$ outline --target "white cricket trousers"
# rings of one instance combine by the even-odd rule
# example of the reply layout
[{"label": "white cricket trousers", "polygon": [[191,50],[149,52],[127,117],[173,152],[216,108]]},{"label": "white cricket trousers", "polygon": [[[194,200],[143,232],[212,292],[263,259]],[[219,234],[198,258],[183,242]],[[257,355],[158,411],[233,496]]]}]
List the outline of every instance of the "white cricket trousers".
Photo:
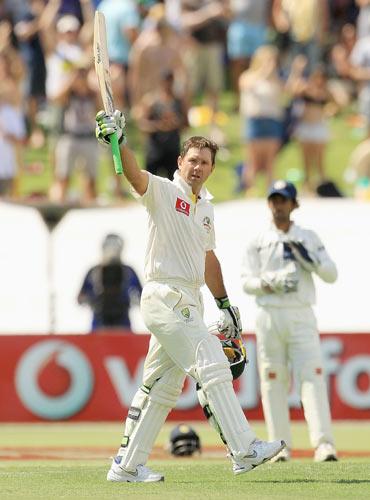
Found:
[{"label": "white cricket trousers", "polygon": [[307,422],[312,446],[317,447],[320,443],[327,442],[334,444],[331,427],[331,418],[327,392],[323,371],[321,356],[320,341],[315,317],[311,307],[292,308],[262,307],[258,311],[256,325],[258,363],[261,386],[261,392],[264,414],[270,439],[284,439],[288,447],[292,447],[288,402],[288,394],[290,386],[290,373],[294,373],[295,381],[299,387],[305,418]]},{"label": "white cricket trousers", "polygon": [[169,412],[175,405],[187,374],[199,382],[207,397],[211,409],[226,441],[229,449],[236,460],[246,455],[255,436],[244,414],[233,388],[230,366],[218,338],[210,334],[203,320],[203,305],[201,293],[198,288],[189,288],[177,283],[169,284],[158,282],[149,282],[144,287],[141,298],[141,311],[146,325],[152,333],[149,349],[144,366],[143,385],[135,396],[126,421],[125,439],[128,444],[120,449],[124,467],[134,469],[136,465],[145,463],[155,439]]}]

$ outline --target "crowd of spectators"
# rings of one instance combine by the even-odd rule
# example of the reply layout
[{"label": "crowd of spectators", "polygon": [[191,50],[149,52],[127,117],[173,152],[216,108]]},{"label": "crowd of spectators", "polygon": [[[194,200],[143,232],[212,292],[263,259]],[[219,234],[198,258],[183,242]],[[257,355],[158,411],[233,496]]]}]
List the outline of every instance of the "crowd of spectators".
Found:
[{"label": "crowd of spectators", "polygon": [[[17,198],[25,160],[25,151],[46,149],[54,177],[46,196],[53,202],[69,202],[70,179],[77,169],[84,179],[79,201],[92,204],[96,201],[101,155],[108,154],[100,150],[94,137],[95,115],[101,104],[93,63],[93,22],[95,9],[101,10],[106,18],[113,91],[117,108],[123,110],[141,133],[146,169],[167,176],[172,175],[182,135],[189,132],[189,109],[196,104],[206,105],[209,112],[209,136],[223,146],[228,144],[228,131],[216,119],[220,109],[220,95],[227,88],[232,92],[235,110],[240,116],[241,183],[247,195],[253,194],[257,175],[264,174],[267,183],[272,180],[277,156],[288,140],[296,140],[302,151],[303,192],[313,193],[328,180],[325,162],[326,147],[331,139],[328,118],[353,105],[367,138],[347,161],[350,168],[347,180],[361,183],[370,170],[366,163],[369,156],[370,86],[370,0],[81,0],[0,0],[0,197]],[[122,197],[122,186],[119,177],[114,177],[114,196]]]}]

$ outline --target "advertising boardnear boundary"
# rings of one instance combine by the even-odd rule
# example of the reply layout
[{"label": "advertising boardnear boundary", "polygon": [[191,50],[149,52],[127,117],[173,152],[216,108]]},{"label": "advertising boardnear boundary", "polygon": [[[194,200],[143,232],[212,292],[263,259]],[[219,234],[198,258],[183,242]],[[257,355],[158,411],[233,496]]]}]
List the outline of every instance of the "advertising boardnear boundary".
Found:
[{"label": "advertising boardnear boundary", "polygon": [[[122,421],[134,394],[141,381],[142,368],[150,336],[125,333],[91,335],[31,335],[0,336],[0,422],[28,422],[65,420],[74,421]],[[370,419],[370,334],[333,334],[321,335],[324,364],[333,419]],[[256,363],[256,348],[254,335],[246,335],[244,339],[250,361],[243,375],[236,383],[237,394],[249,419],[263,420]],[[204,420],[203,414],[198,404],[193,382],[188,379],[176,408],[170,415],[171,420]],[[291,417],[298,420],[303,418],[299,396],[293,381],[290,397]]]}]

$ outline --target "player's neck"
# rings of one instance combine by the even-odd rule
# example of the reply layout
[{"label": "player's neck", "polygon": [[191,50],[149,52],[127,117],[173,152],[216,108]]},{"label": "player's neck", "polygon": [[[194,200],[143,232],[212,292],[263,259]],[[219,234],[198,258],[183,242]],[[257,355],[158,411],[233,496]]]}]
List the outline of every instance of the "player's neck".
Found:
[{"label": "player's neck", "polygon": [[278,221],[274,220],[274,223],[277,229],[283,232],[287,233],[289,230],[292,223],[292,221],[291,220],[283,221]]}]

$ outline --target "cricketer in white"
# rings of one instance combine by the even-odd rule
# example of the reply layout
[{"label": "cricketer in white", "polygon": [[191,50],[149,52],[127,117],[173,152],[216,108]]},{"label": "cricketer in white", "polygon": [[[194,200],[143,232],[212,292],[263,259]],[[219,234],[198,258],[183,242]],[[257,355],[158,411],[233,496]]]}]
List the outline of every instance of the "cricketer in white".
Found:
[{"label": "cricketer in white", "polygon": [[138,167],[134,154],[127,145],[124,133],[125,120],[121,112],[117,111],[111,117],[102,112],[97,113],[97,139],[109,144],[109,135],[116,130],[120,140],[124,174],[148,213],[149,233],[145,263],[145,281],[141,301],[141,311],[146,325],[152,333],[148,352],[144,366],[143,383],[134,397],[128,413],[122,443],[107,475],[108,481],[137,482],[151,482],[164,480],[163,476],[145,466],[156,438],[170,411],[175,406],[187,375],[192,376],[202,388],[210,409],[227,444],[232,462],[234,475],[244,473],[270,459],[284,448],[285,443],[280,440],[269,443],[258,440],[246,419],[233,388],[230,366],[218,338],[210,334],[203,320],[203,304],[200,288],[205,282],[221,310],[221,327],[226,337],[233,338],[241,334],[240,311],[229,303],[223,281],[220,264],[214,252],[215,242],[213,208],[209,201],[211,197],[203,185],[214,169],[217,145],[204,137],[192,137],[185,142],[178,160],[178,170],[173,181],[149,174]]},{"label": "cricketer in white", "polygon": [[296,225],[290,218],[291,212],[298,207],[296,187],[291,183],[283,181],[275,181],[268,194],[268,203],[273,219],[269,226],[250,243],[245,253],[242,266],[242,286],[246,293],[255,295],[258,308],[256,323],[257,351],[263,408],[270,440],[276,437],[283,438],[288,446],[275,457],[273,461],[285,461],[289,459],[292,442],[290,430],[288,400],[289,378],[289,364],[293,370],[300,386],[301,398],[305,416],[309,429],[311,443],[315,450],[315,461],[337,460],[331,427],[331,417],[322,365],[319,336],[312,306],[315,302],[315,290],[312,272],[326,282],[331,283],[337,279],[337,269],[316,233]]}]

